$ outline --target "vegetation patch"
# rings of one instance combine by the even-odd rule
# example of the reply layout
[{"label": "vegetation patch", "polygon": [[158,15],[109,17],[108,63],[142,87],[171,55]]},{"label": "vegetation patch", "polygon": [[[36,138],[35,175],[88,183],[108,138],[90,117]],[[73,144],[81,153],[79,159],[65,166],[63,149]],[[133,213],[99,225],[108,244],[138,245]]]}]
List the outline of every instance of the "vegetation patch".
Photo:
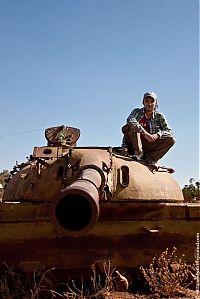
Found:
[{"label": "vegetation patch", "polygon": [[149,287],[152,293],[147,295],[143,294],[133,294],[126,292],[117,292],[117,273],[119,273],[112,265],[110,261],[104,263],[103,278],[97,272],[95,266],[92,267],[92,275],[86,284],[85,279],[80,279],[78,284],[74,280],[70,280],[65,283],[58,283],[53,286],[51,278],[52,276],[53,268],[48,270],[38,269],[29,274],[15,271],[4,262],[1,269],[0,290],[0,299],[49,299],[53,298],[72,299],[123,299],[168,298],[195,298],[195,291],[188,288],[195,285],[195,270],[194,266],[189,265],[185,262],[183,257],[179,258],[178,259],[176,247],[171,252],[167,249],[158,257],[154,257],[151,263],[147,268],[140,267],[141,273],[144,277],[145,282]]},{"label": "vegetation patch", "polygon": [[148,268],[140,267],[143,274],[147,284],[148,284],[153,294],[157,296],[157,298],[163,297],[178,298],[177,296],[187,296],[192,293],[188,289],[192,284],[193,286],[196,278],[195,275],[195,267],[186,263],[182,258],[178,258],[176,254],[177,250],[175,247],[172,251],[171,254],[167,248],[159,257],[154,257],[151,263]]}]

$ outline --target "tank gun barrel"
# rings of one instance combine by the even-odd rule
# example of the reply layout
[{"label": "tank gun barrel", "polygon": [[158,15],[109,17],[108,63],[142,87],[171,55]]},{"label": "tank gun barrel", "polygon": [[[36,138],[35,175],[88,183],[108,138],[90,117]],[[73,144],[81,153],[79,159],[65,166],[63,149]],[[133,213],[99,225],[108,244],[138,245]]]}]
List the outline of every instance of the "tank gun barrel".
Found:
[{"label": "tank gun barrel", "polygon": [[67,187],[59,192],[53,210],[53,221],[56,227],[57,231],[63,235],[70,236],[78,236],[86,232],[90,231],[98,220],[99,214],[99,190],[101,189],[102,183],[104,179],[102,170],[96,166],[92,165],[87,165],[83,167],[81,172],[77,180],[76,180]]}]

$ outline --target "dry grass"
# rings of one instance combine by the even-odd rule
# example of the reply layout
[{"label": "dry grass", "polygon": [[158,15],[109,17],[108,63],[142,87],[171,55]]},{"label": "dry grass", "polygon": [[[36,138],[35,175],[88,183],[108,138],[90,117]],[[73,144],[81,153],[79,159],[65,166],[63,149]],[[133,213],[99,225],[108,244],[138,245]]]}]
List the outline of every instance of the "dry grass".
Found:
[{"label": "dry grass", "polygon": [[88,284],[87,287],[83,281],[78,286],[72,279],[64,285],[64,291],[55,288],[47,287],[48,277],[52,270],[37,269],[30,275],[15,272],[8,265],[4,263],[4,269],[2,272],[0,283],[0,299],[52,299],[50,298],[63,299],[138,299],[171,298],[195,298],[195,291],[193,291],[188,288],[191,283],[194,283],[195,278],[193,266],[187,265],[182,258],[178,258],[176,254],[176,248],[174,248],[171,253],[167,250],[162,253],[159,257],[154,257],[154,258],[148,268],[140,267],[146,282],[151,290],[151,294],[145,295],[133,294],[126,292],[115,292],[115,270],[110,261],[104,263],[104,279],[98,275],[94,265],[92,268],[92,275]]},{"label": "dry grass", "polygon": [[177,296],[185,296],[192,292],[187,288],[192,284],[194,284],[195,280],[195,270],[193,266],[187,264],[182,258],[178,258],[176,254],[177,250],[175,247],[170,254],[167,248],[158,258],[154,257],[152,262],[147,269],[140,267],[145,279],[151,290],[157,298],[164,297],[172,297],[177,298]]}]

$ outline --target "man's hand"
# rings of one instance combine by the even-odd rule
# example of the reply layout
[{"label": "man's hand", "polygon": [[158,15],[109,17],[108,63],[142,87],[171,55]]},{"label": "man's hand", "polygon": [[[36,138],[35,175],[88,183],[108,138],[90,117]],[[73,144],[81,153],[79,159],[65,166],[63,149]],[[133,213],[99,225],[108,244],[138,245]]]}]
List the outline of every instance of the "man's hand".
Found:
[{"label": "man's hand", "polygon": [[157,140],[159,138],[158,134],[153,134],[145,133],[144,136],[149,142],[153,142]]}]

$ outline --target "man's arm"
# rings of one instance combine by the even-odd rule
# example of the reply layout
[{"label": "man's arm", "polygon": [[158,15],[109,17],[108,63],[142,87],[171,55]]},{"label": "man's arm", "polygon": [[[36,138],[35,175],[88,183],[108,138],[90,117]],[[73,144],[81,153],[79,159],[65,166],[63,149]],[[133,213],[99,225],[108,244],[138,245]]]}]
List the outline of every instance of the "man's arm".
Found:
[{"label": "man's arm", "polygon": [[162,114],[160,114],[160,129],[158,133],[160,136],[160,138],[171,137],[173,137],[173,134],[171,129],[164,115]]},{"label": "man's arm", "polygon": [[160,138],[158,133],[155,134],[151,134],[147,132],[143,134],[146,139],[150,142],[153,142]]}]

